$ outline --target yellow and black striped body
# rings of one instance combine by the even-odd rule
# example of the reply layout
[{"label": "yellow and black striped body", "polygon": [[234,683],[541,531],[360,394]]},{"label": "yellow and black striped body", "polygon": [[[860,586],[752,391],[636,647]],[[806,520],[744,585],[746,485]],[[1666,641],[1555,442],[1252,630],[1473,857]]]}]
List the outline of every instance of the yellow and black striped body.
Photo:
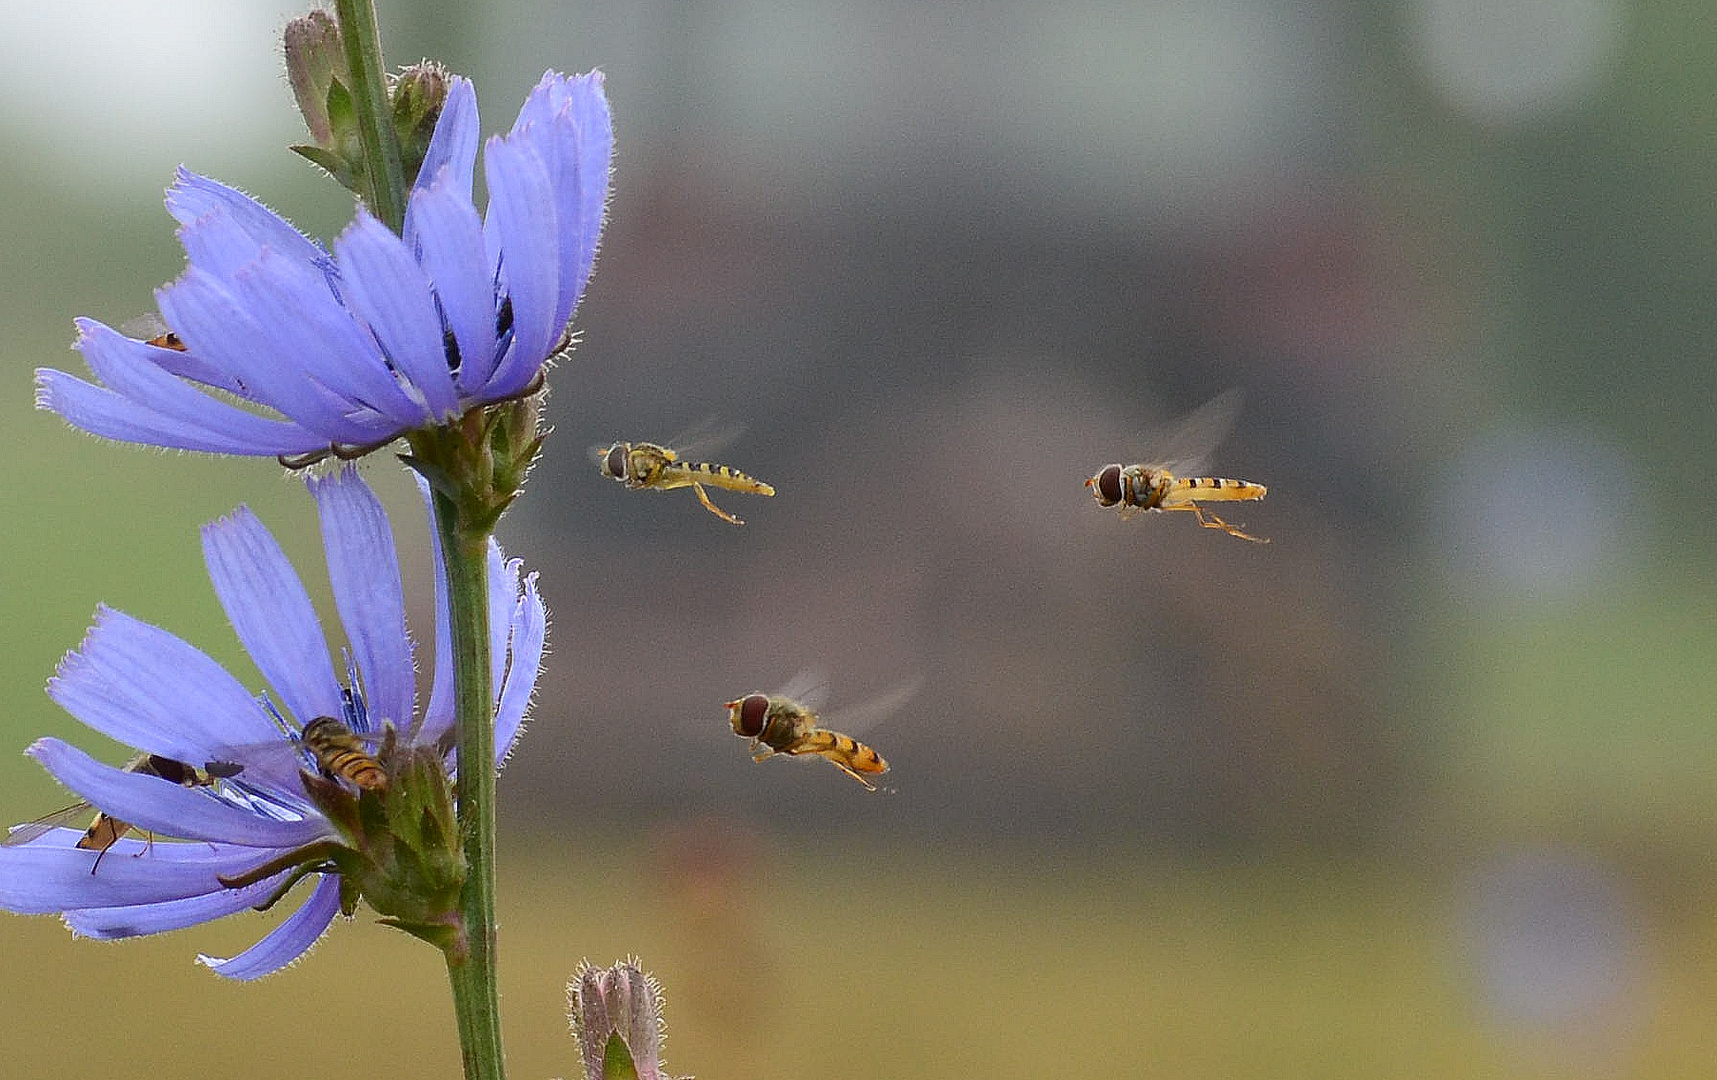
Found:
[{"label": "yellow and black striped body", "polygon": [[342,721],[329,717],[318,717],[305,726],[300,739],[314,757],[322,772],[332,778],[344,780],[363,791],[383,791],[389,785],[386,769],[369,748],[365,738],[356,734]]},{"label": "yellow and black striped body", "polygon": [[[724,704],[730,710],[730,723],[735,733],[752,740],[755,761],[761,762],[774,754],[820,756],[834,764],[870,790],[877,790],[866,775],[879,775],[889,770],[886,761],[870,746],[844,734],[820,727],[815,711],[788,697],[754,693]],[[759,744],[767,749],[757,752]]]},{"label": "yellow and black striped body", "polygon": [[708,497],[704,486],[773,497],[775,488],[734,468],[713,463],[682,461],[674,450],[657,444],[645,442],[630,443],[616,442],[606,449],[596,451],[596,459],[601,473],[633,489],[671,490],[689,487],[693,489],[701,504],[712,513],[733,524],[743,524],[742,520],[716,507]]},{"label": "yellow and black striped body", "polygon": [[1198,504],[1207,502],[1250,501],[1265,498],[1267,487],[1250,481],[1217,477],[1177,477],[1167,469],[1140,464],[1125,466],[1110,463],[1084,482],[1101,506],[1116,507],[1123,520],[1141,511],[1184,511],[1193,513],[1203,527],[1220,529],[1240,538],[1262,543],[1268,540],[1249,535],[1212,514],[1207,518]]}]

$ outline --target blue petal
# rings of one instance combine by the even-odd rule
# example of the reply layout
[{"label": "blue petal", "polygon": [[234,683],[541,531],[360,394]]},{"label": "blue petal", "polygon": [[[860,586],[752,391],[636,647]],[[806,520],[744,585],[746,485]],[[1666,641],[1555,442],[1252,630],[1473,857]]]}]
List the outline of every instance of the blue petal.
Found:
[{"label": "blue petal", "polygon": [[446,419],[457,413],[458,401],[445,353],[442,329],[428,281],[401,239],[363,210],[335,243],[342,272],[342,293],[349,307],[369,326],[390,361],[422,394],[434,417]]},{"label": "blue petal", "polygon": [[202,543],[209,576],[232,625],[263,676],[292,715],[303,723],[320,716],[341,716],[342,698],[327,646],[308,594],[273,536],[248,508],[242,508],[202,528]]},{"label": "blue petal", "polygon": [[241,889],[228,889],[187,898],[156,903],[68,910],[62,913],[62,920],[76,935],[97,940],[114,940],[182,929],[240,912],[264,901],[278,888],[287,871]]},{"label": "blue petal", "polygon": [[[133,332],[128,326],[118,331],[139,348],[136,355],[160,370],[249,400],[246,388],[228,372],[220,369],[187,347],[181,350],[151,345],[134,337]],[[80,318],[75,321],[82,335],[89,333],[92,328],[105,326],[95,319]]]},{"label": "blue petal", "polygon": [[390,371],[375,342],[334,295],[324,273],[269,251],[261,254],[249,272],[238,275],[231,284],[264,335],[292,343],[293,358],[305,374],[338,397],[342,409],[371,408],[387,417],[389,431],[401,426],[420,426],[432,419],[424,405],[408,394],[400,379]]},{"label": "blue petal", "polygon": [[330,825],[320,818],[289,822],[261,817],[189,788],[146,774],[130,772],[100,763],[77,748],[51,737],[38,740],[27,752],[72,792],[109,814],[139,829],[185,840],[210,841],[248,847],[292,848],[334,835]]},{"label": "blue petal", "polygon": [[202,955],[197,959],[218,974],[237,980],[245,981],[271,974],[302,956],[324,932],[339,909],[340,881],[338,875],[325,875],[302,906],[264,938],[238,956],[224,960]]},{"label": "blue petal", "polygon": [[174,185],[167,190],[166,205],[169,213],[183,225],[190,225],[213,214],[228,217],[256,248],[267,247],[291,258],[307,262],[327,262],[327,256],[321,247],[306,237],[285,220],[251,197],[233,188],[189,171],[181,166],[177,171]]},{"label": "blue petal", "polygon": [[491,656],[491,687],[494,701],[498,702],[503,685],[513,611],[519,596],[522,559],[506,560],[497,542],[491,537],[488,550],[490,652]]},{"label": "blue petal", "polygon": [[[450,81],[441,112],[415,182],[413,194],[443,183],[452,184],[452,190],[463,192],[465,201],[469,203],[480,130],[475,91],[471,81],[455,75]],[[403,235],[410,240],[415,234],[412,208],[408,207]]]},{"label": "blue petal", "polygon": [[309,381],[293,353],[292,343],[263,332],[240,300],[221,283],[192,265],[177,282],[156,292],[161,315],[206,358],[230,372],[249,388],[255,400],[261,401],[329,441],[353,443],[362,441],[373,432],[352,422]]},{"label": "blue petal", "polygon": [[176,636],[103,605],[79,649],[67,655],[48,684],[49,696],[86,725],[127,745],[184,762],[218,760],[233,747],[278,741],[280,734],[246,688],[214,660]]},{"label": "blue petal", "polygon": [[521,391],[537,373],[564,326],[554,323],[559,287],[558,222],[554,194],[545,164],[526,140],[517,136],[509,139],[491,138],[485,146],[484,163],[490,198],[485,229],[494,231],[489,241],[499,246],[506,291],[512,303],[514,340],[483,394],[492,401]]},{"label": "blue petal", "polygon": [[444,316],[459,346],[460,361],[457,379],[462,392],[471,396],[481,391],[494,369],[496,337],[496,298],[485,254],[481,221],[467,194],[461,194],[455,181],[446,179],[413,196],[412,204],[420,230],[415,243],[420,263],[439,299]]},{"label": "blue petal", "polygon": [[379,501],[355,470],[348,466],[331,478],[309,480],[310,490],[318,502],[328,569],[338,611],[362,676],[369,712],[372,718],[390,720],[401,731],[412,722],[415,684],[412,650],[406,628],[403,593],[396,550],[387,517]]},{"label": "blue petal", "polygon": [[20,914],[49,914],[75,909],[150,904],[225,891],[216,876],[235,877],[263,865],[279,853],[204,843],[174,843],[121,840],[108,850],[93,874],[98,853],[73,846],[81,834],[67,829],[24,845],[0,848],[0,908]]},{"label": "blue petal", "polygon": [[531,144],[548,167],[557,207],[559,271],[559,289],[556,308],[556,325],[567,325],[590,275],[601,231],[608,192],[612,149],[612,126],[600,71],[569,79],[551,72],[531,95],[513,131]]},{"label": "blue petal", "polygon": [[[205,415],[199,424],[165,415],[112,391],[56,370],[36,369],[36,407],[54,412],[80,430],[105,438],[178,449],[212,453],[261,456],[302,453],[325,445],[327,440],[293,423],[259,418],[213,398],[206,398]],[[271,425],[266,434],[254,432],[253,424]]]},{"label": "blue petal", "polygon": [[537,590],[537,573],[530,573],[524,580],[524,595],[516,605],[511,621],[510,661],[495,718],[496,765],[505,760],[518,736],[540,671],[546,636],[546,610]]},{"label": "blue petal", "polygon": [[418,742],[434,742],[452,725],[454,718],[454,681],[449,603],[440,533],[435,522],[433,493],[427,481],[414,471],[413,475],[426,505],[429,517],[435,594],[435,655],[430,698],[424,712]]},{"label": "blue petal", "polygon": [[578,153],[578,227],[577,264],[571,289],[571,303],[575,308],[591,273],[604,219],[611,186],[613,139],[611,113],[603,89],[604,76],[599,70],[571,80],[572,114],[579,134]]}]

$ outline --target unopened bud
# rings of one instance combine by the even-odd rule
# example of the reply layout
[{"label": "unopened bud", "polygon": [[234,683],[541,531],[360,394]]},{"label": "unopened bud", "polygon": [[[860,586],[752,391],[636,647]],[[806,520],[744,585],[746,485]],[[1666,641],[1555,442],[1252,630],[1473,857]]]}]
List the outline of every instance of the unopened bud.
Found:
[{"label": "unopened bud", "polygon": [[660,1052],[664,1036],[659,985],[631,959],[600,970],[584,962],[568,989],[571,1024],[587,1080],[673,1080],[662,1071]]},{"label": "unopened bud", "polygon": [[448,93],[449,83],[446,69],[434,61],[425,60],[406,69],[392,82],[392,115],[399,142],[404,179],[408,188],[414,183],[425,156]]}]

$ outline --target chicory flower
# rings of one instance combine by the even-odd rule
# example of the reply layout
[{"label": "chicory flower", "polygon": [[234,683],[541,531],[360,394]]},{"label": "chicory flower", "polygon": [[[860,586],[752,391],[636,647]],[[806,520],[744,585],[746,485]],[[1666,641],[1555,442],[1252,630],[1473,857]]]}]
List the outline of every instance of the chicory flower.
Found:
[{"label": "chicory flower", "polygon": [[570,321],[592,270],[609,188],[612,130],[601,72],[569,77],[550,71],[528,96],[509,134],[488,139],[482,160],[489,198],[486,216],[479,216],[471,195],[479,135],[475,93],[468,79],[454,78],[409,198],[402,237],[362,210],[329,251],[247,194],[181,168],[165,200],[190,263],[181,278],[156,292],[161,317],[171,332],[141,341],[89,318],[79,319],[77,347],[100,382],[93,383],[53,369],[37,370],[37,402],[83,430],[112,439],[205,452],[278,457],[293,466],[327,455],[356,456],[412,431],[449,424],[472,408],[521,396],[538,386],[547,362],[570,343]]},{"label": "chicory flower", "polygon": [[[436,547],[436,650],[430,698],[420,711],[399,566],[387,517],[372,492],[351,468],[308,483],[318,505],[332,590],[348,647],[345,676],[338,675],[306,590],[271,534],[246,507],[203,528],[203,550],[212,582],[230,621],[270,689],[258,695],[196,647],[156,627],[104,606],[81,646],[65,658],[47,688],[50,696],[85,725],[148,754],[195,765],[220,762],[220,781],[193,787],[106,765],[59,739],[41,738],[28,752],[70,790],[107,815],[154,835],[150,840],[122,839],[103,854],[76,847],[83,832],[63,827],[0,850],[0,909],[26,914],[57,913],[78,934],[103,940],[189,927],[263,903],[299,876],[317,877],[317,883],[297,911],[248,950],[229,959],[199,958],[221,975],[246,980],[273,972],[304,954],[343,907],[342,882],[332,863],[283,870],[235,889],[224,885],[307,847],[350,844],[350,829],[325,815],[311,788],[333,782],[301,770],[314,763],[293,739],[315,717],[337,717],[360,735],[391,730],[404,750],[434,747],[441,758],[454,722],[452,660],[440,549]],[[489,541],[491,657],[498,767],[519,731],[541,666],[547,617],[534,581]]]}]

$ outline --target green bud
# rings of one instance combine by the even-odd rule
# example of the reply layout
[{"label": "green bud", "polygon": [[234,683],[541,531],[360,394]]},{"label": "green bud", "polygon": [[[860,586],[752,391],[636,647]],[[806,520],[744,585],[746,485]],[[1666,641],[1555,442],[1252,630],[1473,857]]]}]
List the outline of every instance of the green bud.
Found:
[{"label": "green bud", "polygon": [[399,141],[404,179],[408,190],[415,183],[448,93],[448,72],[438,63],[426,60],[403,70],[392,85],[392,117]]},{"label": "green bud", "polygon": [[544,380],[540,377],[515,398],[471,409],[452,425],[424,428],[407,435],[411,453],[400,459],[423,476],[431,487],[454,503],[457,529],[470,535],[487,535],[520,492],[529,469],[540,450],[545,435],[540,414]]}]

